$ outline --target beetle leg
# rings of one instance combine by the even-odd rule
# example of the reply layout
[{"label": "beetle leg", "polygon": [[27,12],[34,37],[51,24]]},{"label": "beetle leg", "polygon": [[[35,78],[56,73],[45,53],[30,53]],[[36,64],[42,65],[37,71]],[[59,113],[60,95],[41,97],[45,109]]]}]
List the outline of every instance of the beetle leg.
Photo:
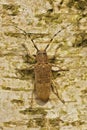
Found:
[{"label": "beetle leg", "polygon": [[53,64],[52,63],[52,67],[56,67],[59,69],[57,70],[55,70],[52,68],[52,71],[57,71],[55,72],[64,71],[69,71],[69,69],[64,69],[57,65]]},{"label": "beetle leg", "polygon": [[23,44],[21,45],[25,48],[26,52],[25,59],[26,57],[26,62],[31,63],[35,62],[35,57],[37,56],[33,55],[30,55],[29,51],[25,44]]},{"label": "beetle leg", "polygon": [[33,89],[31,97],[30,108],[34,107],[33,106],[33,99],[34,91]]},{"label": "beetle leg", "polygon": [[23,67],[19,68],[16,68],[16,70],[20,73],[25,73],[26,74],[27,73],[28,75],[29,71],[33,71],[35,66],[35,64],[31,64],[33,65],[27,65]]},{"label": "beetle leg", "polygon": [[50,62],[54,62],[56,58],[57,52],[57,51],[62,45],[63,44],[59,44],[57,47],[53,56],[49,56],[49,58]]},{"label": "beetle leg", "polygon": [[52,83],[51,87],[54,94],[58,97],[60,101],[64,104],[66,102],[64,100],[60,98],[56,85],[53,80]]},{"label": "beetle leg", "polygon": [[54,62],[56,58],[56,56],[57,48],[54,54],[55,55],[49,56],[49,58],[50,62],[53,63],[54,63]]},{"label": "beetle leg", "polygon": [[30,74],[32,73],[32,79],[34,77],[34,73],[32,72],[34,72],[34,68],[35,64],[31,64],[33,65],[27,65],[22,67],[22,65],[19,69],[19,67],[15,69],[16,71],[16,75],[18,78],[19,79],[28,79]]},{"label": "beetle leg", "polygon": [[17,70],[34,70],[35,64],[30,64],[32,65],[26,65],[20,69]]},{"label": "beetle leg", "polygon": [[30,108],[34,107],[33,106],[33,100],[34,98],[33,97],[36,90],[35,84],[34,83],[34,88],[32,92],[31,97]]}]

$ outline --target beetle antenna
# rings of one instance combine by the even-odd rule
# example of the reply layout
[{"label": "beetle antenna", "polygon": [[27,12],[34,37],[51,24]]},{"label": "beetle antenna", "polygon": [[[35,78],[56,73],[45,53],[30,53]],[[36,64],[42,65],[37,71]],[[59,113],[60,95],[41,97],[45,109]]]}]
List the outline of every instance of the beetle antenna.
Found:
[{"label": "beetle antenna", "polygon": [[57,34],[61,32],[65,29],[67,29],[65,28],[71,25],[70,23],[69,25],[68,25],[62,29],[56,32],[50,40],[45,49],[44,50],[46,51],[50,44],[57,35]]},{"label": "beetle antenna", "polygon": [[27,33],[32,42],[37,51],[39,51],[39,50],[34,41],[31,37],[31,35],[24,30],[15,25],[12,26],[14,26],[18,29],[24,32],[24,33],[26,37]]}]

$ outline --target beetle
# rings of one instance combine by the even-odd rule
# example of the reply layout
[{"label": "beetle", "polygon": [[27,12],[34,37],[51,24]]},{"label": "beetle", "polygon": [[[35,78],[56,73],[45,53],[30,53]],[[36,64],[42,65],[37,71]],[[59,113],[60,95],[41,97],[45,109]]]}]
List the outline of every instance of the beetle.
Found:
[{"label": "beetle", "polygon": [[[49,62],[47,54],[47,50],[50,44],[53,40],[54,37],[65,28],[63,28],[63,29],[59,31],[55,34],[54,35],[46,46],[45,49],[42,50],[37,47],[33,39],[32,39],[30,34],[28,34],[36,50],[37,50],[36,55],[36,64],[33,66],[35,77],[34,89],[32,93],[31,104],[33,103],[33,93],[35,92],[36,95],[38,99],[44,102],[47,102],[49,100],[51,88],[52,90],[57,97],[59,98],[62,103],[64,103],[66,102],[62,99],[61,99],[59,95],[55,84],[52,78],[52,64],[50,63]],[[28,50],[26,46],[24,45],[26,44],[22,44],[23,46],[27,51],[28,56],[31,58],[33,57],[28,53]],[[26,37],[27,34],[28,33],[18,27],[17,26],[15,27],[23,31]],[[60,46],[59,46],[55,49],[57,50]],[[63,71],[64,71],[66,70],[60,69]],[[69,26],[68,24],[67,27]],[[55,55],[54,56],[55,58]]]},{"label": "beetle", "polygon": [[52,86],[52,78],[51,80],[52,75],[51,71],[52,67],[48,60],[47,51],[46,53],[47,46],[44,50],[39,50],[38,48],[37,52],[36,57],[37,64],[36,62],[34,70],[35,74],[35,89],[34,87],[37,96],[38,98],[39,99],[43,101],[43,102],[47,102],[49,98],[50,94],[50,90]]}]

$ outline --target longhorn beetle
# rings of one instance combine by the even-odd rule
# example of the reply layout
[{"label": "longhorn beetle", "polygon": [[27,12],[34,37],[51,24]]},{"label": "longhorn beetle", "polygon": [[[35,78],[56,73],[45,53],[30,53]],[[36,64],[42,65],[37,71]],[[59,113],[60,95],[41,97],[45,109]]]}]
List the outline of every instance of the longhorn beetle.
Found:
[{"label": "longhorn beetle", "polygon": [[[59,95],[55,84],[53,80],[52,79],[52,64],[50,63],[49,62],[47,54],[47,49],[52,41],[53,41],[54,37],[60,32],[65,29],[64,27],[61,31],[60,29],[57,33],[55,33],[45,48],[46,49],[41,50],[37,47],[33,39],[32,39],[30,34],[26,32],[22,29],[16,26],[15,27],[23,31],[26,37],[27,35],[28,34],[36,50],[37,50],[36,55],[36,60],[38,62],[34,65],[35,81],[34,89],[32,93],[32,97],[31,104],[33,101],[33,93],[35,92],[38,99],[39,99],[44,102],[47,102],[49,98],[50,94],[50,90],[52,89],[52,90],[57,97],[59,98],[62,103],[66,102],[62,99],[61,99]],[[28,53],[28,49],[26,47],[24,43],[23,46],[27,51],[28,56],[31,58],[33,57]],[[57,47],[57,48],[58,49],[60,46]],[[64,71],[63,69],[60,70]],[[68,24],[67,27],[69,26]]]}]

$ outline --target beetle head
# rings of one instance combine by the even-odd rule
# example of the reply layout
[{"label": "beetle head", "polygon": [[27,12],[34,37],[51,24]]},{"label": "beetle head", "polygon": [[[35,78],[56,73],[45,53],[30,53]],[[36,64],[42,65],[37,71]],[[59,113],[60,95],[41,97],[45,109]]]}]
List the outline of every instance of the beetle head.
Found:
[{"label": "beetle head", "polygon": [[47,63],[48,62],[48,58],[47,55],[46,50],[38,50],[36,55],[36,59],[38,63],[45,63],[43,62]]}]

